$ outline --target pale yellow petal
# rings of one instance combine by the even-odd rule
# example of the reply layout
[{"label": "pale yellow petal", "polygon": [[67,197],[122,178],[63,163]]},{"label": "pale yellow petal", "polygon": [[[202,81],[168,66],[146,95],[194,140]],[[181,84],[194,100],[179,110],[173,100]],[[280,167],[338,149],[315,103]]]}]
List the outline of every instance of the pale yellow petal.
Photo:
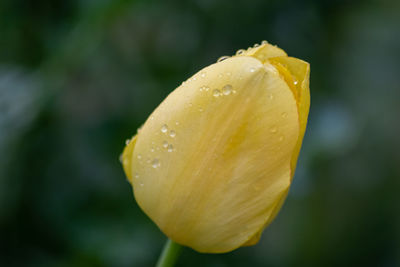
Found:
[{"label": "pale yellow petal", "polygon": [[132,169],[137,175],[132,181],[136,200],[145,213],[157,224],[164,233],[175,241],[201,252],[225,252],[230,251],[244,244],[263,228],[270,219],[289,187],[291,178],[291,166],[292,154],[299,136],[299,121],[296,100],[291,90],[274,66],[267,62],[263,64],[258,60],[246,56],[231,58],[203,69],[183,85],[177,88],[153,113],[144,125],[137,138],[132,160]]},{"label": "pale yellow petal", "polygon": [[284,50],[274,45],[272,45],[264,41],[261,45],[254,47],[250,48],[239,55],[237,56],[251,56],[258,59],[263,63],[269,58],[274,57],[287,56],[287,55]]},{"label": "pale yellow petal", "polygon": [[299,136],[293,156],[292,161],[292,167],[293,177],[295,169],[303,138],[305,133],[310,103],[309,81],[310,71],[310,67],[308,63],[299,59],[291,57],[276,57],[268,59],[274,66],[278,65],[282,66],[288,70],[292,75],[296,86],[297,94],[296,94],[299,116],[300,129]]},{"label": "pale yellow petal", "polygon": [[[295,149],[294,149],[291,161],[291,179],[293,179],[298,157],[305,132],[310,104],[309,81],[310,68],[308,63],[297,58],[287,57],[281,57],[269,58],[268,62],[275,66],[281,76],[286,82],[291,89],[296,99],[298,108],[300,129],[298,138]],[[279,199],[272,213],[265,225],[246,243],[242,246],[248,246],[256,244],[259,240],[263,231],[272,221],[276,217],[284,202],[289,191],[288,189]]]},{"label": "pale yellow petal", "polygon": [[138,136],[133,136],[135,137],[132,137],[128,144],[125,147],[122,154],[122,163],[124,171],[130,183],[132,183],[132,179],[133,175],[132,170],[132,157],[134,148],[136,143],[137,137]]}]

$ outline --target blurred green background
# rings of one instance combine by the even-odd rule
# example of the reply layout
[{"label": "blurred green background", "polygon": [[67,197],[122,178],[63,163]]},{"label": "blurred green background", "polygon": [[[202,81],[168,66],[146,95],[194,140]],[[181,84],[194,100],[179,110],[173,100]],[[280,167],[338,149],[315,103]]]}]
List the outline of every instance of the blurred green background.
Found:
[{"label": "blurred green background", "polygon": [[118,160],[126,139],[130,137],[159,103],[184,80],[222,55],[230,55],[240,48],[246,48],[264,39],[283,48],[288,54],[310,62],[312,102],[308,127],[293,186],[281,213],[266,231],[258,245],[219,255],[200,254],[186,248],[177,266],[400,266],[400,0],[355,1],[279,0],[206,0],[184,1],[75,0],[65,1],[43,0],[1,0],[0,5],[0,266],[153,266],[166,238],[141,211],[135,202]]}]

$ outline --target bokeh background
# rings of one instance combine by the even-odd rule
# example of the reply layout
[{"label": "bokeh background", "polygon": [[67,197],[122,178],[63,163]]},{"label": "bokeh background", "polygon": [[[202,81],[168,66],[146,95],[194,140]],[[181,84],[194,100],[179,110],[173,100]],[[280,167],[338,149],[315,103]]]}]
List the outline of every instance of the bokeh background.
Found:
[{"label": "bokeh background", "polygon": [[184,80],[222,55],[230,55],[240,48],[246,48],[264,39],[285,49],[288,54],[310,62],[312,102],[308,127],[292,189],[279,216],[264,233],[258,245],[225,254],[215,255],[199,254],[186,247],[177,266],[400,266],[400,0],[347,1],[289,0],[237,0],[154,1],[126,0],[1,0],[0,5],[0,266],[153,266],[166,239],[137,206],[118,160],[126,139],[130,137],[159,103]]}]

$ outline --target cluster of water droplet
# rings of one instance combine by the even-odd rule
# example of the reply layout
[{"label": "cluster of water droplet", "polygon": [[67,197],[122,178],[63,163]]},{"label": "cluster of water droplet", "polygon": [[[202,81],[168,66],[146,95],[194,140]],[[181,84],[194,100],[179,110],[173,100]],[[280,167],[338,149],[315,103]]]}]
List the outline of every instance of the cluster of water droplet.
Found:
[{"label": "cluster of water droplet", "polygon": [[[244,53],[252,49],[259,47],[260,45],[264,45],[269,43],[268,42],[264,40],[260,43],[262,44],[255,43],[253,47],[248,47],[247,50],[243,49],[240,49],[236,51],[235,56],[238,56],[246,54]],[[218,58],[217,62],[220,62],[225,60],[231,57],[229,56],[220,56],[222,57]]]},{"label": "cluster of water droplet", "polygon": [[212,93],[214,97],[215,97],[224,96],[222,95],[226,96],[230,95],[232,93],[236,93],[236,91],[234,91],[232,85],[228,84],[224,86],[220,89],[222,90],[218,89],[214,89]]}]

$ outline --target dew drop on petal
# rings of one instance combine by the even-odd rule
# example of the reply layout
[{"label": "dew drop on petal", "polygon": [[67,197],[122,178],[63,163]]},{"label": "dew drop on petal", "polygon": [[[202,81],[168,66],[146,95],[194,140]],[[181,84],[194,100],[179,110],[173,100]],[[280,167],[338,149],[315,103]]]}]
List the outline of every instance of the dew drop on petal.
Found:
[{"label": "dew drop on petal", "polygon": [[177,125],[179,125],[179,122],[177,121],[174,123]]},{"label": "dew drop on petal", "polygon": [[269,43],[265,40],[264,40],[260,43],[263,45],[264,45]]},{"label": "dew drop on petal", "polygon": [[137,157],[139,160],[143,158],[142,157],[141,154],[138,154]]},{"label": "dew drop on petal", "polygon": [[202,72],[200,75],[201,78],[205,78],[206,74],[205,72]]},{"label": "dew drop on petal", "polygon": [[129,145],[129,144],[131,140],[132,139],[126,139],[125,144],[125,145]]},{"label": "dew drop on petal", "polygon": [[284,136],[282,134],[279,138],[279,141],[283,142],[282,141],[284,140]]},{"label": "dew drop on petal", "polygon": [[225,95],[230,95],[232,91],[232,86],[229,84],[225,85],[222,89],[222,93]]},{"label": "dew drop on petal", "polygon": [[161,128],[161,132],[166,133],[168,131],[168,127],[165,123]]},{"label": "dew drop on petal", "polygon": [[239,49],[236,53],[236,55],[241,55],[246,51],[243,49]]},{"label": "dew drop on petal", "polygon": [[222,56],[216,61],[219,62],[223,61],[229,58],[231,57],[229,56]]},{"label": "dew drop on petal", "polygon": [[220,90],[216,89],[214,89],[213,92],[213,96],[215,97],[219,97],[221,93],[220,94]]},{"label": "dew drop on petal", "polygon": [[269,94],[268,97],[271,101],[274,97],[273,94]]},{"label": "dew drop on petal", "polygon": [[155,151],[154,147],[151,147],[150,151],[153,152]]},{"label": "dew drop on petal", "polygon": [[288,115],[287,112],[284,112],[281,114],[282,118],[287,118]]},{"label": "dew drop on petal", "polygon": [[260,46],[257,42],[256,45],[255,43],[253,47],[255,48]]},{"label": "dew drop on petal", "polygon": [[253,73],[255,70],[255,68],[250,68],[249,71]]},{"label": "dew drop on petal", "polygon": [[276,133],[277,131],[277,127],[276,126],[272,126],[270,129],[271,134],[272,133]]},{"label": "dew drop on petal", "polygon": [[172,144],[169,144],[167,150],[169,152],[173,152],[174,148]]},{"label": "dew drop on petal", "polygon": [[163,141],[162,146],[165,148],[169,147],[168,146],[168,142],[167,141]]},{"label": "dew drop on petal", "polygon": [[173,130],[171,130],[169,134],[170,137],[174,138],[176,136],[176,132]]},{"label": "dew drop on petal", "polygon": [[135,173],[135,178],[138,179],[139,178],[139,174],[137,173]]},{"label": "dew drop on petal", "polygon": [[160,166],[160,161],[157,159],[153,159],[153,162],[152,160],[151,164],[153,168],[156,168]]}]

